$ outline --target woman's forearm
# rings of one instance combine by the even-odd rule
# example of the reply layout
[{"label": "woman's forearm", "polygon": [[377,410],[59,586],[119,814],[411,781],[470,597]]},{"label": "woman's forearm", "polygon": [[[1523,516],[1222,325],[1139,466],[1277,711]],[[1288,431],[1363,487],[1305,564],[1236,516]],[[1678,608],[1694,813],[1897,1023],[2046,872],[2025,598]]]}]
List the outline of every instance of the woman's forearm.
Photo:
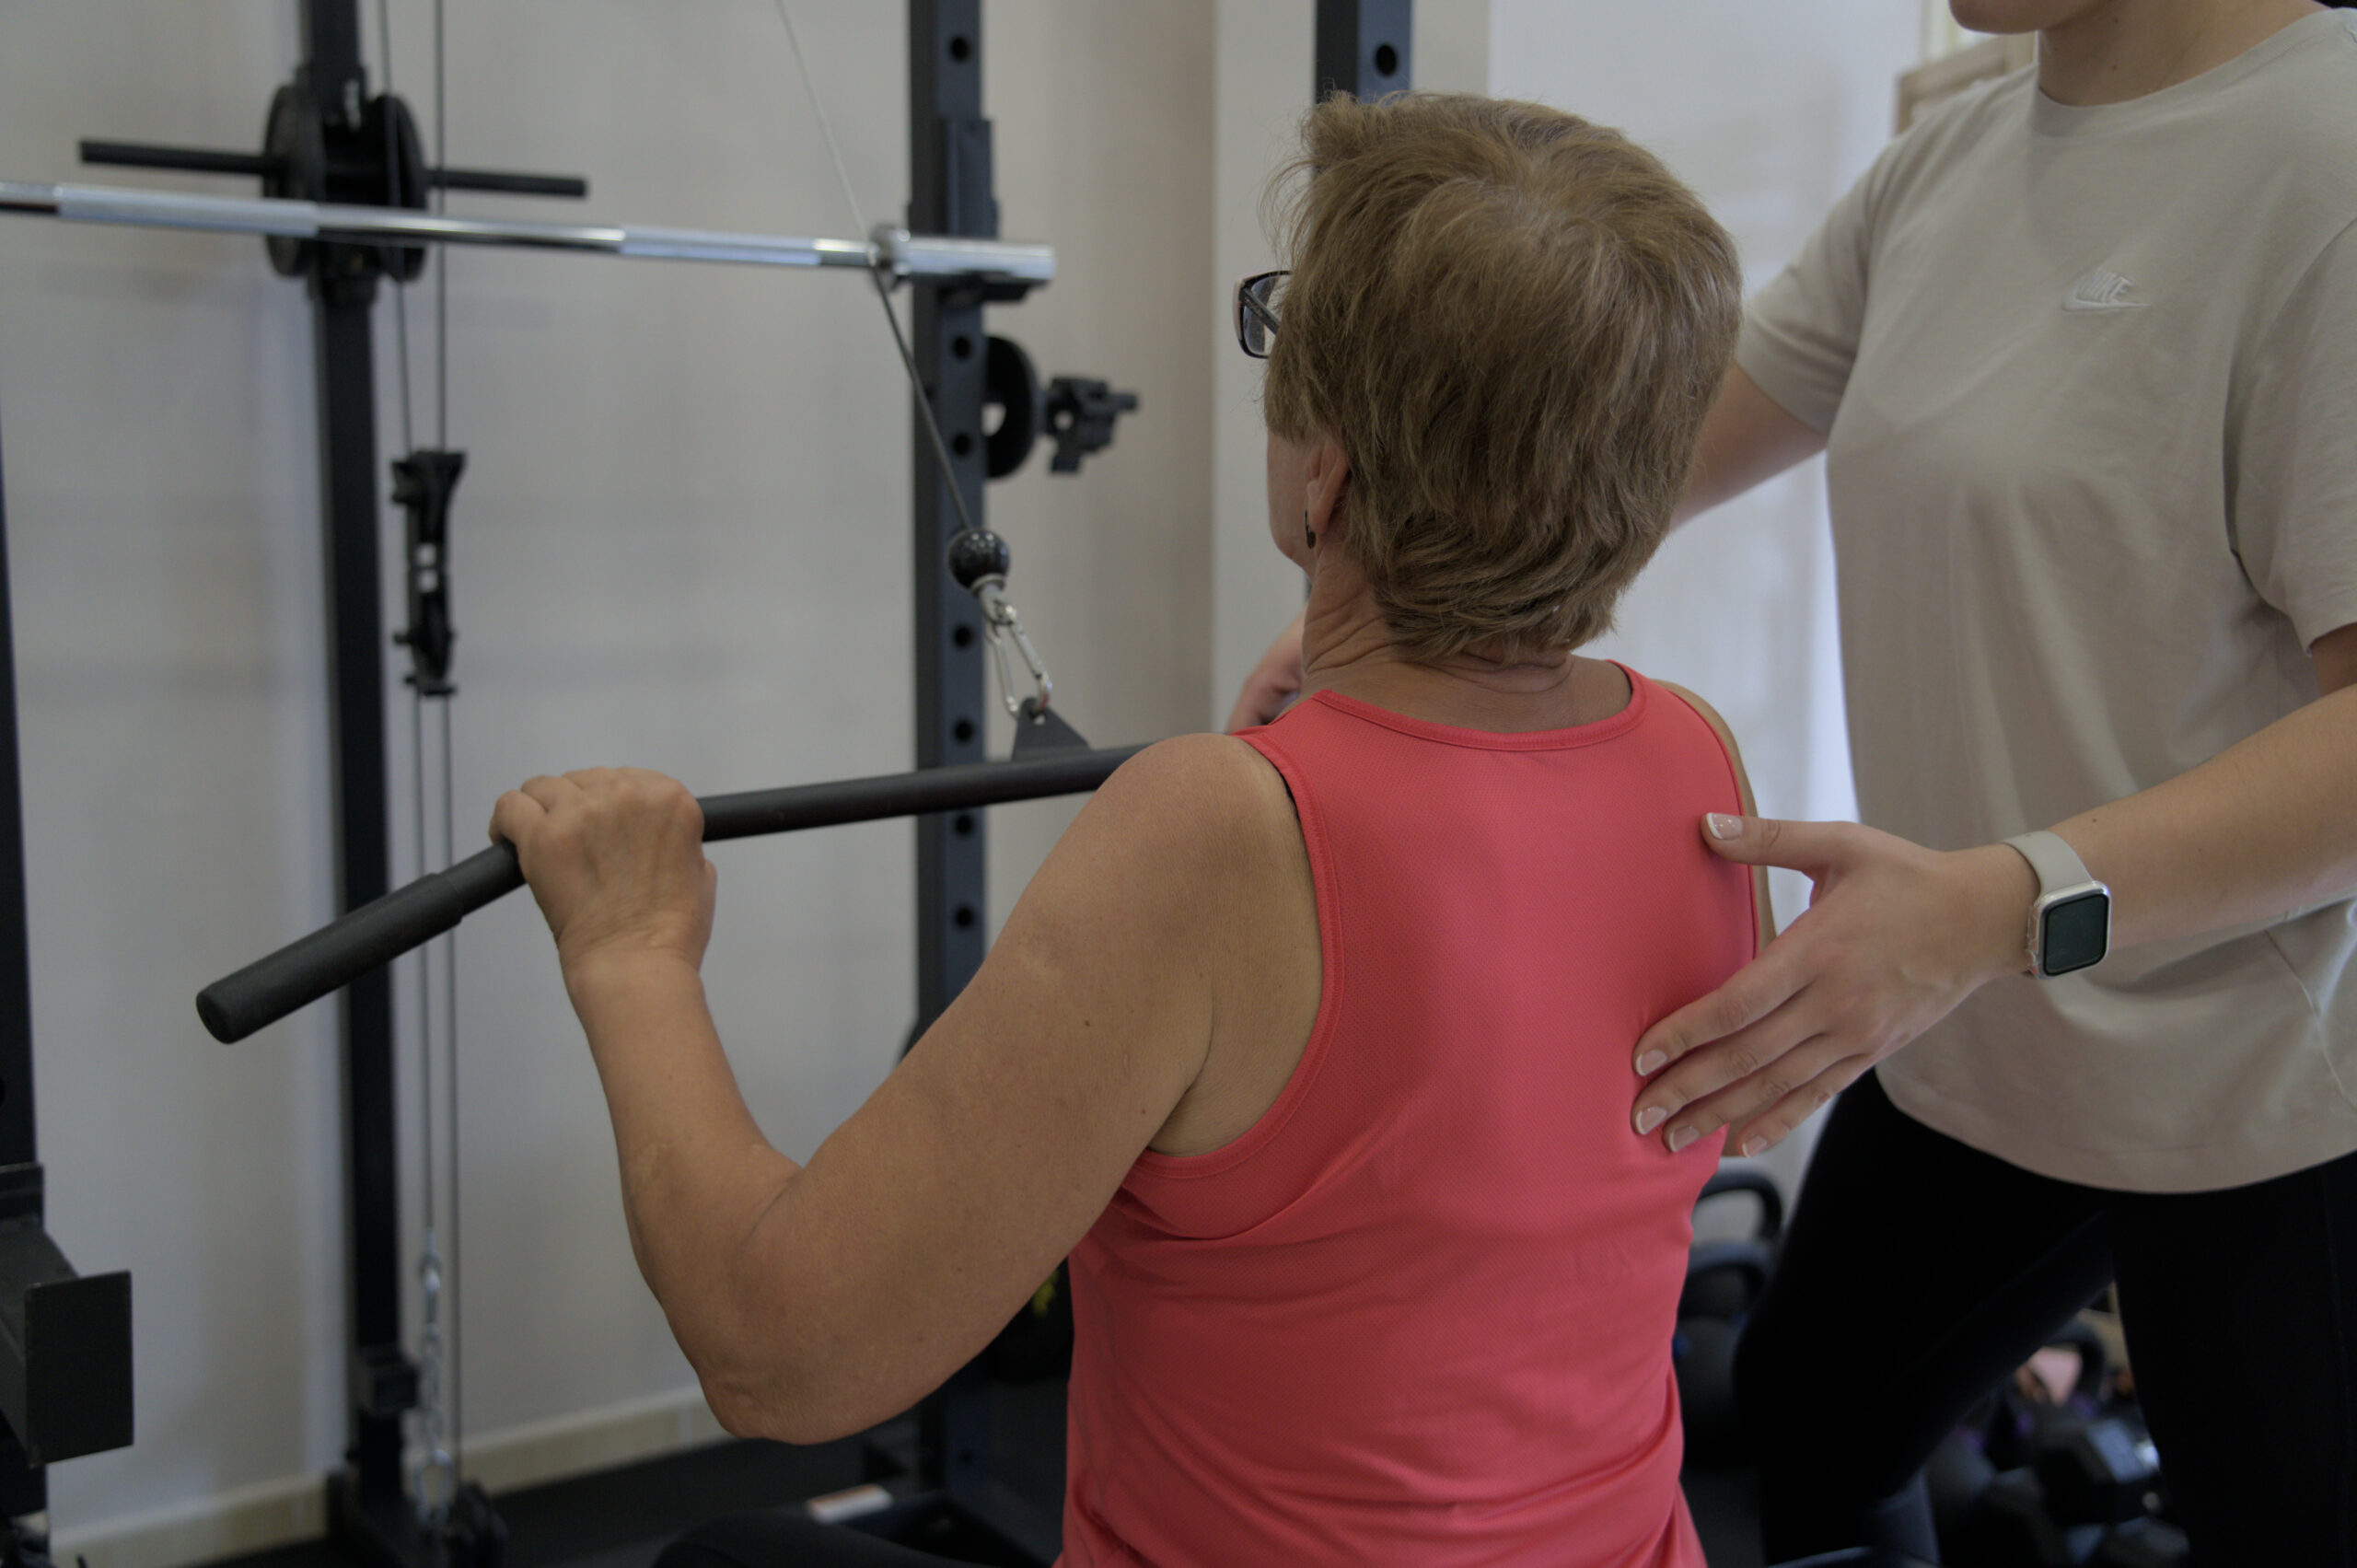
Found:
[{"label": "woman's forearm", "polygon": [[[1997,844],[1940,854],[1859,825],[1724,818],[1710,826],[1712,848],[1740,864],[1800,869],[1816,883],[1810,908],[1756,959],[1714,991],[1654,1023],[1636,1044],[1637,1072],[1649,1079],[1632,1109],[1640,1135],[1658,1130],[1672,1150],[1726,1125],[1742,1153],[1754,1154],[1780,1140],[1841,1088],[1944,1016],[1980,985],[2023,968],[2036,881],[2023,857]],[[2122,947],[2267,921],[2357,888],[2357,626],[2318,639],[2314,653],[2322,696],[2178,777],[2055,825],[2113,894],[2113,946]]]},{"label": "woman's forearm", "polygon": [[2310,703],[2177,778],[2072,818],[2055,828],[2112,891],[2114,947],[2180,937],[2282,915],[2357,888],[2357,686],[2349,686]]},{"label": "woman's forearm", "polygon": [[749,1243],[800,1167],[768,1144],[746,1106],[722,1050],[695,968],[674,954],[646,953],[599,962],[566,977],[608,1098],[618,1152],[626,1219],[636,1260],[724,1424],[739,1431],[756,1428],[781,1371],[769,1353],[791,1339],[775,1335],[747,1274],[756,1254]]}]

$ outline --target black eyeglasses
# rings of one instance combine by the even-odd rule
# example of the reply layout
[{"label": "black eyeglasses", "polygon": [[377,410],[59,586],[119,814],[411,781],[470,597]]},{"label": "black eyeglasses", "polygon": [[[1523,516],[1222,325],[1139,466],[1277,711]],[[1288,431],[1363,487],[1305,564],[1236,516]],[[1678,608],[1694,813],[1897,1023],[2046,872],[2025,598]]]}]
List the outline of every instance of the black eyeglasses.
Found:
[{"label": "black eyeglasses", "polygon": [[1279,270],[1251,275],[1241,280],[1237,288],[1235,316],[1237,339],[1244,353],[1253,359],[1266,359],[1279,323],[1279,305],[1290,271]]}]

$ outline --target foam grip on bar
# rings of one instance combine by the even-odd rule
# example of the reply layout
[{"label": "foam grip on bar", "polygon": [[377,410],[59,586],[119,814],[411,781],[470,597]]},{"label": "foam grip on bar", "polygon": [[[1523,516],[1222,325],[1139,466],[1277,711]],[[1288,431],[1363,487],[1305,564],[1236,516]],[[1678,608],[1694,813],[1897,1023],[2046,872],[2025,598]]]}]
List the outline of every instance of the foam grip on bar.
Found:
[{"label": "foam grip on bar", "polygon": [[[198,1013],[209,1033],[224,1043],[235,1042],[456,926],[465,916],[525,885],[514,847],[502,842],[385,895],[206,987],[197,997]],[[707,842],[1093,791],[1142,747],[1051,753],[1033,760],[935,768],[900,774],[703,797],[704,838]]]},{"label": "foam grip on bar", "polygon": [[388,893],[205,988],[197,998],[198,1014],[209,1032],[221,1042],[235,1042],[459,924],[465,915],[525,885],[514,846],[501,843]]}]

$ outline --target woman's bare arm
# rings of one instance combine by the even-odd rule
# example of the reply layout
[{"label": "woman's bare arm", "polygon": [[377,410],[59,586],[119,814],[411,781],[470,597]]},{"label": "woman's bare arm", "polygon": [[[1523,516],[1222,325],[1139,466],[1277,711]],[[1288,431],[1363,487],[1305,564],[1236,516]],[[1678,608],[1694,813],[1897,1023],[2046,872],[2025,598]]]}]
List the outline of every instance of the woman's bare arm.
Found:
[{"label": "woman's bare arm", "polygon": [[1775,403],[1737,365],[1730,364],[1698,441],[1694,470],[1686,494],[1672,518],[1674,528],[1823,451],[1827,437]]},{"label": "woman's bare arm", "polygon": [[[1195,737],[1154,747],[1120,771],[1080,814],[1019,902],[977,977],[859,1111],[800,1166],[765,1142],[739,1095],[707,1009],[699,972],[711,899],[693,798],[659,775],[602,772],[537,780],[501,800],[493,832],[514,842],[556,937],[563,972],[609,1099],[632,1238],[642,1269],[724,1425],[734,1432],[811,1442],[857,1430],[907,1407],[981,1350],[1092,1224],[1134,1162],[1188,1098],[1213,1044],[1213,1020],[1252,1009],[1230,990],[1266,981],[1266,950],[1283,944],[1255,919],[1298,918],[1284,890],[1261,880],[1300,875],[1297,830],[1273,772],[1248,749],[1219,737]],[[780,999],[781,1033],[790,1034],[791,1002]]]}]

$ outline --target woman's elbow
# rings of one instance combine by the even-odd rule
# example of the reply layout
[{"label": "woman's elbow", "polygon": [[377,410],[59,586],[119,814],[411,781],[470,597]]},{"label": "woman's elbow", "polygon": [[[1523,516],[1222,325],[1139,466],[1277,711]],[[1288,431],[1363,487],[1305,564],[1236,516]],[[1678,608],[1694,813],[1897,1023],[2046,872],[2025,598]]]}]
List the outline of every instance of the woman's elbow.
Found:
[{"label": "woman's elbow", "polygon": [[699,1381],[707,1405],[722,1430],[731,1437],[741,1438],[778,1438],[771,1405],[733,1383],[709,1376],[700,1375]]},{"label": "woman's elbow", "polygon": [[748,1377],[739,1370],[727,1372],[698,1366],[698,1376],[706,1402],[722,1429],[734,1437],[766,1439],[797,1445],[824,1443],[857,1434],[899,1411],[871,1408],[873,1401],[860,1398],[856,1388],[828,1387],[826,1380],[775,1368],[760,1378]]},{"label": "woman's elbow", "polygon": [[706,1401],[720,1427],[732,1437],[765,1439],[800,1445],[822,1443],[856,1433],[873,1423],[852,1423],[832,1413],[820,1401],[768,1391],[754,1391],[737,1380],[704,1376],[699,1378]]},{"label": "woman's elbow", "polygon": [[843,1303],[770,1281],[760,1289],[758,1305],[733,1292],[724,1308],[690,1312],[668,1301],[665,1311],[676,1340],[693,1369],[714,1416],[730,1434],[807,1445],[853,1434],[900,1413],[962,1364],[963,1358],[943,1365],[911,1358],[888,1338],[879,1336],[869,1311],[848,1311]]}]

